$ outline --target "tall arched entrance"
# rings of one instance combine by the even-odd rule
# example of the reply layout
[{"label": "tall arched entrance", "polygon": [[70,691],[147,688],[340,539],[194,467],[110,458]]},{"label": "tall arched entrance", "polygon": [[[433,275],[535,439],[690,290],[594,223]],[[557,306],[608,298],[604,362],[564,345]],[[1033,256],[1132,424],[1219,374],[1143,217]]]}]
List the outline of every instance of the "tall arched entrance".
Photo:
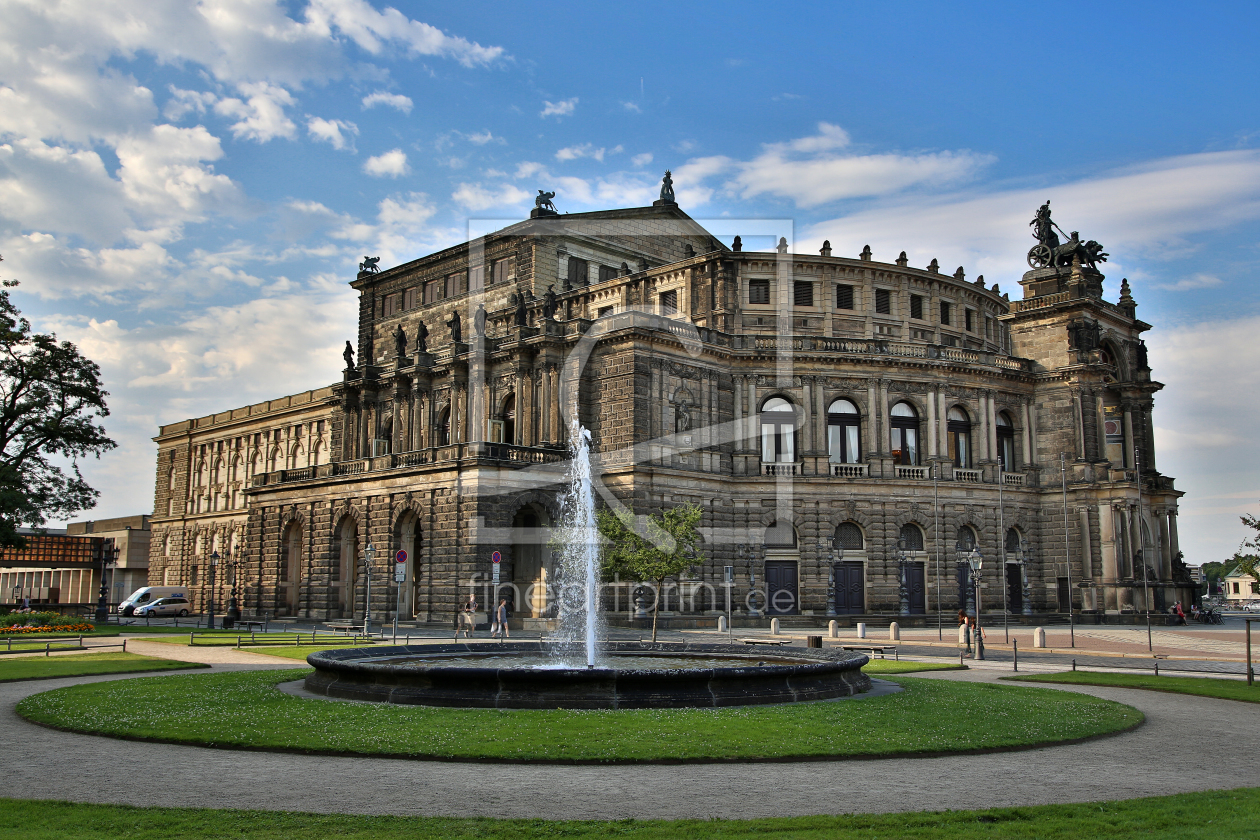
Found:
[{"label": "tall arched entrance", "polygon": [[299,607],[302,569],[301,554],[303,539],[302,523],[292,520],[286,525],[282,535],[279,570],[279,600],[288,615],[297,615]]},{"label": "tall arched entrance", "polygon": [[332,584],[335,607],[341,618],[353,618],[356,600],[355,595],[359,553],[357,523],[353,517],[347,515],[342,518],[334,532],[332,558]]},{"label": "tall arched entrance", "polygon": [[514,516],[512,523],[511,575],[505,577],[513,586],[502,589],[499,597],[508,597],[516,616],[535,618],[548,617],[552,608],[552,600],[549,588],[552,570],[551,552],[549,548],[551,519],[546,511],[536,504],[521,506]]},{"label": "tall arched entrance", "polygon": [[[395,525],[394,534],[395,553],[390,559],[391,571],[396,572],[401,565],[406,578],[399,587],[396,581],[395,586],[399,591],[398,614],[401,619],[413,619],[417,613],[419,577],[417,573],[419,552],[421,545],[421,531],[418,516],[414,511],[407,510],[400,515]],[[406,551],[406,561],[401,564],[397,563],[397,551]]]}]

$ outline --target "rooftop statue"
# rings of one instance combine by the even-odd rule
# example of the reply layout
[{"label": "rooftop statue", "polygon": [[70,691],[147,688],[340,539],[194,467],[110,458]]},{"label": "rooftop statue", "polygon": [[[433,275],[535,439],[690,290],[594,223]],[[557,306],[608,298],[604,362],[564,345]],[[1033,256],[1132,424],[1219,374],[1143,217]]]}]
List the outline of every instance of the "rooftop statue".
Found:
[{"label": "rooftop statue", "polygon": [[671,171],[667,170],[663,176],[660,193],[660,200],[666,202],[675,203],[675,197],[672,178]]},{"label": "rooftop statue", "polygon": [[[1048,201],[1039,208],[1029,225],[1034,228],[1032,235],[1039,242],[1027,253],[1028,264],[1034,269],[1071,266],[1078,256],[1081,264],[1097,271],[1097,263],[1105,262],[1109,255],[1103,251],[1101,244],[1093,240],[1082,243],[1078,232],[1074,231],[1068,236],[1051,218],[1050,202]],[[1059,233],[1068,237],[1067,242],[1060,242]]]},{"label": "rooftop statue", "polygon": [[346,369],[351,371],[355,370],[354,351],[351,341],[347,340],[343,354],[343,358],[345,361]]},{"label": "rooftop statue", "polygon": [[556,194],[554,191],[544,191],[538,190],[539,195],[535,199],[536,208],[540,210],[548,210],[552,212],[558,212],[552,202]]},{"label": "rooftop statue", "polygon": [[364,272],[375,273],[379,271],[378,264],[381,257],[372,257],[364,256],[363,260],[359,265],[359,271]]}]

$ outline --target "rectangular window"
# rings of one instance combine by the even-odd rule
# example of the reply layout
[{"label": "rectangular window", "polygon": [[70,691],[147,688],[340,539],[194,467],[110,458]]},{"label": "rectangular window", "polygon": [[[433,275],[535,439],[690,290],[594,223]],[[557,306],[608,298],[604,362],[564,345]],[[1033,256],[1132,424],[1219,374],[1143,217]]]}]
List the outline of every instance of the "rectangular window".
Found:
[{"label": "rectangular window", "polygon": [[910,317],[913,319],[923,320],[923,297],[919,295],[910,295]]},{"label": "rectangular window", "polygon": [[808,281],[795,281],[793,290],[794,294],[794,306],[801,307],[813,307],[813,283]]},{"label": "rectangular window", "polygon": [[749,304],[769,304],[770,300],[770,284],[768,279],[755,279],[749,281]]},{"label": "rectangular window", "polygon": [[426,305],[436,303],[438,296],[439,281],[432,280],[424,284],[423,298]]},{"label": "rectangular window", "polygon": [[891,295],[889,290],[881,289],[876,289],[875,294],[876,312],[879,314],[891,314]]},{"label": "rectangular window", "polygon": [[413,287],[404,291],[404,302],[403,306],[404,310],[410,310],[416,308],[419,303],[419,293],[420,291],[418,287]]},{"label": "rectangular window", "polygon": [[571,286],[579,286],[586,285],[588,280],[588,266],[585,260],[574,257],[569,257],[567,267],[567,278]]},{"label": "rectangular window", "polygon": [[484,265],[470,267],[468,274],[468,290],[475,291],[482,289],[484,287],[485,269]]},{"label": "rectangular window", "polygon": [[951,347],[957,346],[957,340],[955,336],[949,335],[942,335],[941,340],[941,345]]},{"label": "rectangular window", "polygon": [[969,332],[974,332],[974,311],[969,309],[965,311],[965,329]]},{"label": "rectangular window", "polygon": [[502,259],[495,262],[493,268],[493,283],[498,284],[507,282],[508,278],[510,259]]},{"label": "rectangular window", "polygon": [[672,290],[663,292],[659,295],[659,302],[662,314],[676,314],[678,310],[678,297],[677,290]]},{"label": "rectangular window", "polygon": [[940,304],[940,323],[948,327],[951,323],[951,304],[943,301]]},{"label": "rectangular window", "polygon": [[401,295],[397,294],[386,295],[383,304],[383,317],[390,317],[401,312]]},{"label": "rectangular window", "polygon": [[197,586],[199,582],[199,571],[198,566],[194,565],[190,567],[190,586]]},{"label": "rectangular window", "polygon": [[614,306],[606,306],[598,309],[597,314],[597,318],[603,318],[612,315],[614,311]]},{"label": "rectangular window", "polygon": [[852,285],[838,284],[836,287],[836,308],[841,309],[850,310],[854,309],[854,290]]},{"label": "rectangular window", "polygon": [[445,287],[444,298],[450,298],[455,297],[462,293],[462,274],[451,274],[446,277],[445,282]]},{"label": "rectangular window", "polygon": [[606,281],[615,279],[618,273],[616,268],[602,265],[599,268],[599,272],[598,276],[601,283]]}]

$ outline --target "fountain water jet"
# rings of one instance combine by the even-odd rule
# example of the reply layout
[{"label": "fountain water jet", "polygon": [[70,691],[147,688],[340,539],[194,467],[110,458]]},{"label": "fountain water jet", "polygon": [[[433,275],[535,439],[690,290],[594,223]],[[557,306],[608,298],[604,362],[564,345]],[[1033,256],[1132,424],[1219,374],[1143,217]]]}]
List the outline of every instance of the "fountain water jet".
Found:
[{"label": "fountain water jet", "polygon": [[560,562],[558,606],[560,626],[556,634],[557,654],[569,662],[582,658],[588,668],[595,668],[601,631],[599,615],[599,581],[600,571],[599,538],[596,523],[590,451],[591,433],[576,422],[572,423],[570,440],[571,461],[568,490],[562,508],[563,523],[558,530]]}]

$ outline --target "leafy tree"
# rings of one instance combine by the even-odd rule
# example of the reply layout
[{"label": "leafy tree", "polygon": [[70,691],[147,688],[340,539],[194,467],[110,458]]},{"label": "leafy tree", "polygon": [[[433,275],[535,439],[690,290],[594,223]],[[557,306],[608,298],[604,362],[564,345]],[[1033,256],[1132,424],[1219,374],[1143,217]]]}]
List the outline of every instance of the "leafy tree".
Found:
[{"label": "leafy tree", "polygon": [[[1244,540],[1240,546],[1240,551],[1235,553],[1233,560],[1237,563],[1238,568],[1242,573],[1250,575],[1253,579],[1260,580],[1260,571],[1256,568],[1260,561],[1260,557],[1255,552],[1260,552],[1260,519],[1250,514],[1245,514],[1240,517],[1243,524],[1257,533],[1251,540]],[[1253,548],[1253,553],[1243,554],[1242,548]]]},{"label": "leafy tree", "polygon": [[[98,365],[81,356],[73,343],[57,341],[55,335],[36,333],[11,300],[9,289],[18,285],[17,281],[4,281],[0,290],[0,545],[20,547],[26,543],[16,529],[20,526],[40,527],[49,516],[66,517],[92,507],[100,494],[81,477],[77,461],[81,456],[98,455],[117,446],[96,421],[108,415]],[[69,461],[69,476],[57,462]]]},{"label": "leafy tree", "polygon": [[677,575],[689,567],[705,561],[699,550],[700,538],[698,527],[702,513],[700,506],[691,504],[666,509],[662,514],[646,516],[644,527],[636,530],[634,520],[628,514],[624,519],[608,508],[597,511],[598,532],[610,543],[604,553],[605,572],[641,582],[652,582],[657,590],[653,609],[652,642],[656,642],[661,591],[667,578]]}]

